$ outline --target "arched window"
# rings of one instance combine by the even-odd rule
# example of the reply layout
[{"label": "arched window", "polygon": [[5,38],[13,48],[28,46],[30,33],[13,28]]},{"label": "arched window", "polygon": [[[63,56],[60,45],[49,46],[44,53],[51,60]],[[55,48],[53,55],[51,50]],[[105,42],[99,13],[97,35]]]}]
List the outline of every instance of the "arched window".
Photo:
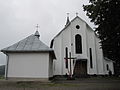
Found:
[{"label": "arched window", "polygon": [[109,65],[107,63],[106,67],[108,71],[109,69]]},{"label": "arched window", "polygon": [[92,48],[89,48],[90,56],[90,67],[93,68],[92,56]]},{"label": "arched window", "polygon": [[75,44],[76,54],[81,54],[82,52],[82,39],[80,35],[78,33],[75,37]]},{"label": "arched window", "polygon": [[65,51],[65,58],[66,68],[68,68],[68,48],[66,46]]}]

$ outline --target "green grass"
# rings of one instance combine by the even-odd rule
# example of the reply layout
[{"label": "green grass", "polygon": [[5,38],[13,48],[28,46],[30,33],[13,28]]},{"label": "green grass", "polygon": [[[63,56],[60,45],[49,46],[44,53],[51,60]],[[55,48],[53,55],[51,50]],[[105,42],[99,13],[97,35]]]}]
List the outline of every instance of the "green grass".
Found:
[{"label": "green grass", "polygon": [[19,87],[24,88],[22,87],[28,88],[32,88],[37,87],[35,88],[44,87],[75,87],[80,85],[76,84],[68,84],[60,83],[62,84],[58,83],[60,84],[56,83],[48,83],[34,82],[16,82],[18,83],[14,84],[15,87]]},{"label": "green grass", "polygon": [[1,80],[5,79],[3,75],[0,75],[0,80]]},{"label": "green grass", "polygon": [[61,87],[65,88],[64,87],[70,88],[74,87],[78,88],[76,87],[81,88],[89,88],[87,87],[92,88],[101,88],[101,90],[104,88],[104,89],[111,88],[115,88],[119,87],[120,88],[119,84],[117,83],[47,83],[35,82],[31,82],[27,81],[29,82],[10,82],[2,85],[2,87],[6,87],[7,85],[8,89],[10,87],[25,88],[51,88],[58,87],[63,88]]},{"label": "green grass", "polygon": [[[57,87],[68,87],[66,88],[70,87],[68,88],[74,87],[79,88],[79,87],[83,88],[90,87],[103,88],[101,87],[108,88],[112,88],[112,87],[114,88],[119,87],[120,89],[120,82],[116,82],[116,81],[120,81],[120,77],[94,77],[96,78],[92,77],[94,78],[85,78],[80,81],[78,82],[80,83],[63,83],[65,82],[59,83],[54,83],[56,82],[48,83],[43,83],[39,81],[11,81],[1,80],[0,83],[0,87],[9,87],[7,88],[11,87],[24,88],[47,88],[52,87],[50,88],[54,87],[52,88]],[[86,81],[92,81],[92,80],[94,81],[95,79],[95,82],[91,83],[92,82],[86,82]],[[1,79],[4,79],[4,77],[1,77]],[[85,82],[83,82],[81,81],[84,81],[85,80]],[[106,82],[107,80],[107,84]]]}]

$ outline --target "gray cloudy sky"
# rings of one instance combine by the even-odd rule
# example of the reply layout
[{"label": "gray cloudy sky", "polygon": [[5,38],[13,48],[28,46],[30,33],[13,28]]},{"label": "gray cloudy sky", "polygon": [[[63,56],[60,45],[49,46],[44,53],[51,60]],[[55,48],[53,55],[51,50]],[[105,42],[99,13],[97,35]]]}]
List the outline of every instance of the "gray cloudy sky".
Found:
[{"label": "gray cloudy sky", "polygon": [[[42,41],[49,46],[51,39],[64,27],[66,20],[66,13],[70,12],[70,19],[72,19],[75,17],[75,13],[78,12],[80,17],[84,20],[92,27],[93,27],[93,24],[90,23],[88,18],[83,10],[82,5],[84,4],[88,4],[88,1],[90,0],[0,0],[0,49],[11,45],[17,42],[34,33],[35,33],[36,27],[35,29],[36,24],[39,24],[40,27],[39,30],[41,37],[40,36],[41,41]],[[0,54],[0,64],[5,64],[5,55],[1,53]]]}]

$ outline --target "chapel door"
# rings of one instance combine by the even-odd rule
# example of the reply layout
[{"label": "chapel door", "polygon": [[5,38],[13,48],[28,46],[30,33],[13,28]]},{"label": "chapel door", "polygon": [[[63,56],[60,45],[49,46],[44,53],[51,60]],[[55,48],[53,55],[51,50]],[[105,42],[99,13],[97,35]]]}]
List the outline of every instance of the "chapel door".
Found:
[{"label": "chapel door", "polygon": [[75,66],[74,70],[74,74],[76,77],[80,77],[88,75],[87,74],[87,61],[85,61],[77,60]]}]

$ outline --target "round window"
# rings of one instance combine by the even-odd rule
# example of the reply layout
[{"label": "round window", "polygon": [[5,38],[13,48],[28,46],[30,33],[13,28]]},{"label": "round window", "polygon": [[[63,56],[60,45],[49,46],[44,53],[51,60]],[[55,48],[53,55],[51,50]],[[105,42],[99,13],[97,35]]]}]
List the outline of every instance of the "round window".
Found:
[{"label": "round window", "polygon": [[80,29],[80,26],[78,25],[76,25],[76,29]]}]

